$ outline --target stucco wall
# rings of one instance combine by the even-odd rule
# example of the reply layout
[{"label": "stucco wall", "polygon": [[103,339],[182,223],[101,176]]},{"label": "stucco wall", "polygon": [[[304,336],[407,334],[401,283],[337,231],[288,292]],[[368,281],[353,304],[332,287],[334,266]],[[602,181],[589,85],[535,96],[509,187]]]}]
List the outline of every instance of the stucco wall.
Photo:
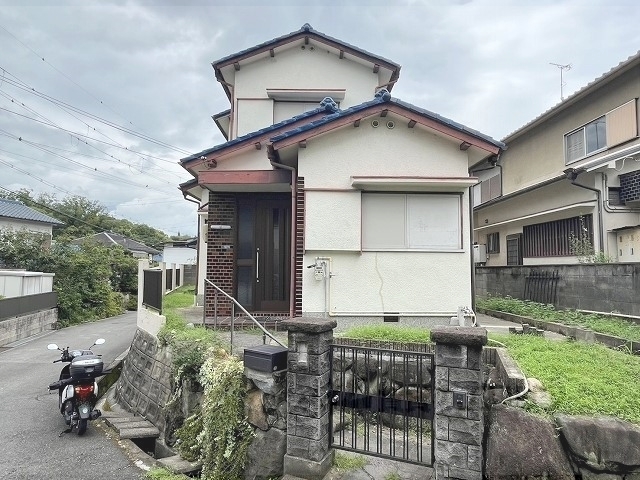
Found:
[{"label": "stucco wall", "polygon": [[32,232],[43,233],[50,235],[52,234],[52,226],[48,224],[44,224],[39,222],[35,222],[23,221],[16,219],[11,219],[2,217],[4,218],[0,218],[0,229],[9,228],[16,230],[20,230],[24,229]]}]

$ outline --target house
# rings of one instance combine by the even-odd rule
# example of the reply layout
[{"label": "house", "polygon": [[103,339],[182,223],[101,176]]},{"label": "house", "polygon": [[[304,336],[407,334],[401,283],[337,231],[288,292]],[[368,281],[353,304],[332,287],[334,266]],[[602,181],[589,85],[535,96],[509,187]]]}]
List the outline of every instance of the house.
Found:
[{"label": "house", "polygon": [[13,200],[0,198],[0,229],[25,230],[32,232],[45,234],[48,238],[48,245],[51,241],[53,227],[59,225],[63,225],[63,222],[31,208],[16,200]]},{"label": "house", "polygon": [[558,264],[576,263],[586,251],[575,246],[591,246],[601,259],[622,262],[640,262],[640,140],[638,136],[640,84],[640,51],[563,101],[503,139],[509,149],[473,165],[470,172],[482,181],[474,190],[474,239],[486,256],[476,260],[489,266]]},{"label": "house", "polygon": [[136,241],[114,232],[101,232],[96,234],[73,240],[69,243],[79,245],[86,242],[94,242],[106,246],[112,246],[117,245],[121,246],[132,254],[133,257],[138,258],[151,259],[152,256],[161,254],[160,251]]},{"label": "house", "polygon": [[195,265],[197,258],[197,237],[184,240],[175,240],[164,244],[162,252],[162,261],[168,264],[189,265]]},{"label": "house", "polygon": [[502,153],[503,143],[437,114],[392,97],[390,93],[399,76],[400,65],[316,31],[307,24],[299,30],[216,61],[211,65],[230,103],[230,109],[212,117],[228,141],[180,160],[193,179],[180,185],[184,195],[200,204],[199,293],[207,316],[231,314],[230,303],[215,297],[216,290],[204,281],[204,277],[235,298],[250,312],[259,315],[357,317],[396,322],[413,316],[436,322],[451,317],[460,306],[472,304],[471,214],[470,189],[478,180],[469,174],[469,168]]}]

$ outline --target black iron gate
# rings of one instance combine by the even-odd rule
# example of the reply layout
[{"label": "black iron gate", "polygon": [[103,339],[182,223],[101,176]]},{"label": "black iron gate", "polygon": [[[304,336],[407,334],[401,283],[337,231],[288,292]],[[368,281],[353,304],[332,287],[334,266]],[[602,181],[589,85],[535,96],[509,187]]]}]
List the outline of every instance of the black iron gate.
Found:
[{"label": "black iron gate", "polygon": [[384,348],[373,348],[369,346],[351,345],[344,339],[336,339],[337,344],[331,346],[331,375],[329,395],[330,405],[330,447],[422,465],[433,465],[434,430],[433,426],[434,402],[433,382],[434,372],[434,356],[431,345],[406,344],[402,345],[384,342]]}]

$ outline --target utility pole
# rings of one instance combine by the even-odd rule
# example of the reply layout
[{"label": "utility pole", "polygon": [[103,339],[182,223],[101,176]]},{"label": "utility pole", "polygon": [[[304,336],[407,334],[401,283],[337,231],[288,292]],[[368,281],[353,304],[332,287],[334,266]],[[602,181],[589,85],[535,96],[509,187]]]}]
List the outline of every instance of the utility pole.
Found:
[{"label": "utility pole", "polygon": [[572,68],[572,64],[568,64],[564,65],[559,64],[550,62],[550,64],[559,68],[560,70],[560,83],[561,101],[564,100],[563,89],[563,88],[566,84],[563,79],[563,73],[566,69],[567,71]]}]

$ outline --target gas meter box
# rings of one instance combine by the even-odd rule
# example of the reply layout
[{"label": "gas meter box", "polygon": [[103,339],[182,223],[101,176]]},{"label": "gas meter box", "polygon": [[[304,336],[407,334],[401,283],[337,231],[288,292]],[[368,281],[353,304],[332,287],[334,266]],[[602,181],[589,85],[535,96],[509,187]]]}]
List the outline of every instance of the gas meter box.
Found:
[{"label": "gas meter box", "polygon": [[255,347],[247,348],[244,351],[244,363],[245,367],[258,371],[265,372],[273,372],[285,370],[287,369],[288,348],[277,345],[263,345]]},{"label": "gas meter box", "polygon": [[82,355],[82,356],[74,358],[71,363],[69,369],[71,377],[75,379],[91,379],[102,375],[103,367],[103,360],[99,357],[95,355]]}]

